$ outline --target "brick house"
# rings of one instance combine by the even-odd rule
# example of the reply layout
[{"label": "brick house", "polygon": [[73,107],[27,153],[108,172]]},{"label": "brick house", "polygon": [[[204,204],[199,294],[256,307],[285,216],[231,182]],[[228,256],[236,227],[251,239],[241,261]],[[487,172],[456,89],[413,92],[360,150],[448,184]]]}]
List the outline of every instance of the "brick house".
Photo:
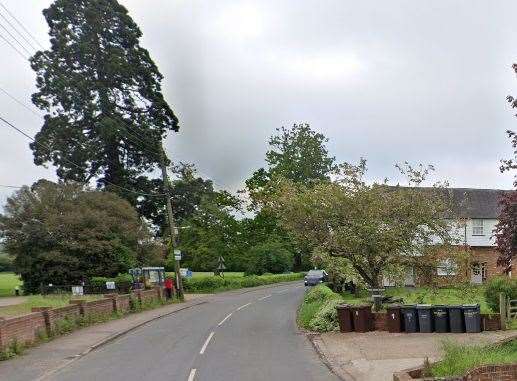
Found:
[{"label": "brick house", "polygon": [[[493,236],[493,231],[497,223],[500,210],[499,201],[502,195],[508,191],[493,189],[449,188],[452,200],[457,227],[453,233],[457,240],[459,248],[465,247],[467,251],[468,262],[457,264],[448,258],[444,258],[437,267],[433,280],[440,285],[444,285],[462,281],[468,281],[473,284],[481,284],[495,276],[505,274],[512,277],[512,271],[507,272],[501,267],[497,266],[498,253],[495,247],[495,240]],[[423,285],[429,283],[417,274],[411,267],[407,271],[404,281],[405,286]],[[384,286],[393,286],[394,282],[384,279]],[[517,271],[515,271],[513,277],[517,277]]]}]

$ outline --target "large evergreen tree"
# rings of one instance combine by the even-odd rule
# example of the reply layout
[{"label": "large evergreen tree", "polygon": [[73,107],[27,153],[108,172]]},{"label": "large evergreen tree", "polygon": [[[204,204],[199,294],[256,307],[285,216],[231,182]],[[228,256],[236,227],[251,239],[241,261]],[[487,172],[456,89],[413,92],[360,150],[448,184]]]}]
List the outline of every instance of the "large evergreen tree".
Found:
[{"label": "large evergreen tree", "polygon": [[178,131],[178,120],[162,95],[161,88],[162,76],[146,49],[141,47],[139,41],[142,33],[125,8],[115,0],[57,0],[43,12],[49,26],[51,46],[49,50],[37,52],[31,60],[31,64],[36,73],[37,92],[33,96],[33,103],[46,112],[43,126],[31,146],[37,166],[51,163],[56,166],[59,179],[85,182],[95,178],[99,188],[106,188],[121,195],[135,205],[139,202],[136,193],[124,191],[121,187],[137,191],[150,188],[146,174],[157,168],[161,143],[168,130]]}]

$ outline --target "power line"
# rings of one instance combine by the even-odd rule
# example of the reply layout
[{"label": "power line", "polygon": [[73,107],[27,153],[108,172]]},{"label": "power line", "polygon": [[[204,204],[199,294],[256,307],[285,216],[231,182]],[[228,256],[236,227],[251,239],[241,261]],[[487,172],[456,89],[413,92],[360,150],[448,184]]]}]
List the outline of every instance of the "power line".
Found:
[{"label": "power line", "polygon": [[28,57],[26,56],[19,50],[6,38],[1,34],[0,33],[0,38],[6,42],[9,45],[26,61],[28,61]]},{"label": "power line", "polygon": [[20,33],[14,25],[0,12],[0,17],[6,21],[9,26],[21,36],[21,37],[32,49],[37,50],[37,48],[33,46],[31,42],[21,33]]},{"label": "power line", "polygon": [[34,42],[40,46],[43,50],[45,49],[43,46],[34,36],[12,13],[8,10],[2,2],[0,2],[0,5],[16,23],[31,37]]},{"label": "power line", "polygon": [[[38,142],[31,136],[5,119],[0,115],[0,120],[5,124],[32,141],[37,145],[41,145],[45,148],[51,150],[50,147],[42,143]],[[132,193],[145,196],[158,197],[162,197],[167,194],[153,194],[141,192],[136,191],[128,189],[113,183],[107,180],[103,179],[104,182],[110,185],[126,191]],[[65,157],[62,157],[62,161],[63,160],[76,167],[82,170],[84,169],[81,166],[70,160]]]},{"label": "power line", "polygon": [[5,30],[6,33],[24,50],[30,55],[31,55],[31,52],[14,36],[13,35],[2,23],[0,23],[0,27]]},{"label": "power line", "polygon": [[[140,145],[139,149],[148,153],[159,158],[160,153],[155,150],[155,145],[148,142],[146,137],[143,136],[136,131],[129,130],[130,125],[122,118],[115,119],[109,116],[105,116],[116,123],[116,128],[124,130],[127,134],[126,138],[138,147]],[[21,21],[19,21],[0,1],[0,6],[6,11],[27,34],[31,36],[34,41],[43,49],[45,49],[41,43],[26,29]],[[0,88],[1,91],[28,110],[39,117],[43,116],[36,112],[31,108],[10,94],[4,89]],[[204,176],[218,186],[222,188],[226,187],[220,184],[198,169],[197,172]],[[36,49],[24,37],[13,25],[6,20],[16,32],[26,41],[32,49]],[[26,59],[12,44],[9,45]],[[15,39],[21,46],[31,54],[17,39]],[[150,147],[149,150],[143,146]],[[0,16],[5,18],[0,12]],[[183,160],[179,159],[180,163]],[[59,79],[58,82],[62,82]],[[4,27],[0,24],[4,29]]]},{"label": "power line", "polygon": [[34,109],[26,104],[22,101],[17,98],[6,90],[0,86],[0,91],[4,93],[7,96],[20,105],[25,108],[36,116],[41,118],[43,115],[34,110]]}]

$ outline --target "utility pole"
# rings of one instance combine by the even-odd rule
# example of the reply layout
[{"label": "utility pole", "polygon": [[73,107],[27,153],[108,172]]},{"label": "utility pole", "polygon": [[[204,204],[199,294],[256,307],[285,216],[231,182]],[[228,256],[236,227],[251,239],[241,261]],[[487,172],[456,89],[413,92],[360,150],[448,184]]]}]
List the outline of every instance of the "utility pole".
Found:
[{"label": "utility pole", "polygon": [[[174,256],[174,248],[176,245],[176,235],[177,231],[175,225],[171,200],[171,196],[170,185],[167,172],[165,161],[165,153],[162,145],[160,148],[160,163],[162,174],[162,179],[164,184],[168,219],[170,231],[171,243],[171,250],[170,255]],[[180,271],[180,261],[175,259],[174,262],[174,269],[176,277],[176,285],[179,299],[183,300],[184,296],[183,291],[182,281]]]}]

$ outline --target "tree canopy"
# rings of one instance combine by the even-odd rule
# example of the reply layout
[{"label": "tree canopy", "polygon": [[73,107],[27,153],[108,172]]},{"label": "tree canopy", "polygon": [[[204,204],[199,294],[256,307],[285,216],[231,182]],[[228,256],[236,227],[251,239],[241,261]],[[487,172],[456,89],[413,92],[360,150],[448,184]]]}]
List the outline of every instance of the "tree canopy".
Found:
[{"label": "tree canopy", "polygon": [[142,223],[134,208],[126,201],[113,193],[88,190],[77,184],[57,184],[42,179],[31,187],[23,187],[7,200],[5,211],[0,217],[0,233],[5,241],[5,249],[14,259],[15,270],[22,276],[26,292],[37,292],[41,284],[73,285],[94,276],[114,276],[137,264],[148,264],[156,253],[156,246],[152,244],[147,228]]},{"label": "tree canopy", "polygon": [[139,43],[142,33],[125,8],[115,0],[57,0],[43,12],[48,24],[51,46],[49,50],[37,52],[31,59],[31,65],[36,74],[37,91],[32,97],[33,103],[46,112],[43,125],[30,146],[34,155],[34,162],[39,166],[50,162],[57,168],[56,173],[60,180],[86,182],[96,178],[98,186],[119,194],[137,206],[137,193],[125,191],[122,187],[137,192],[147,188],[148,174],[157,168],[162,140],[168,131],[178,131],[178,120],[164,98],[161,89],[162,76],[149,54]]},{"label": "tree canopy", "polygon": [[367,184],[363,179],[366,169],[366,162],[362,161],[358,166],[342,165],[340,180],[320,183],[312,187],[301,188],[288,181],[283,182],[276,194],[269,199],[268,206],[277,212],[282,226],[303,240],[310,242],[315,249],[322,250],[332,256],[346,259],[363,281],[373,287],[379,286],[383,273],[390,267],[413,263],[421,260],[420,256],[427,253],[435,247],[433,243],[439,238],[443,247],[452,241],[450,223],[446,218],[450,209],[442,191],[429,188],[424,191],[414,186],[420,184],[423,174],[409,167],[406,173],[410,175],[410,183],[408,187],[396,186],[389,186],[385,183]]}]

